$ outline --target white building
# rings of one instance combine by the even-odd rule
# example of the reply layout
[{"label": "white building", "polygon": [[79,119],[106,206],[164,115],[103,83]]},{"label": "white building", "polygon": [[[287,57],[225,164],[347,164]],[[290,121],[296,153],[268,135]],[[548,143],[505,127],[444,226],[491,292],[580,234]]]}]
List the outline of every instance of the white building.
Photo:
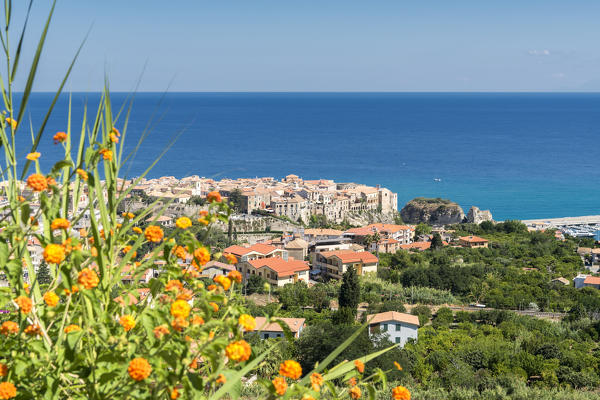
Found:
[{"label": "white building", "polygon": [[377,334],[385,334],[391,342],[403,347],[407,340],[411,338],[417,340],[418,336],[419,321],[417,316],[409,314],[392,311],[369,315],[368,314],[367,319],[369,323],[369,335],[371,336]]},{"label": "white building", "polygon": [[[256,325],[254,332],[258,332],[260,339],[279,338],[284,336],[284,331],[280,324],[272,321],[268,323],[265,317],[255,317]],[[305,326],[305,318],[281,318],[277,317],[276,319],[281,321],[288,326],[292,334],[295,338],[299,338]]]}]

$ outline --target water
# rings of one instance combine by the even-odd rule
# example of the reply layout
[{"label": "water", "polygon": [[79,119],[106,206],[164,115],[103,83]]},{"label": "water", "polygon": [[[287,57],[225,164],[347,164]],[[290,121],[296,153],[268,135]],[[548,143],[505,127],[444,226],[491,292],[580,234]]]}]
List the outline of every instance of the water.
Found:
[{"label": "water", "polygon": [[[398,193],[399,206],[417,196],[449,198],[459,203],[466,211],[472,205],[491,210],[495,219],[519,218],[523,219],[600,214],[600,165],[599,158],[600,94],[420,93],[170,93],[161,102],[162,94],[137,94],[128,132],[127,149],[131,149],[154,113],[158,121],[133,162],[125,170],[130,177],[140,174],[160,152],[176,132],[186,129],[174,146],[150,173],[152,177],[167,175],[181,177],[194,174],[213,178],[271,176],[279,178],[292,173],[308,179],[324,178],[385,186]],[[59,153],[51,138],[56,131],[66,129],[68,97],[64,96],[58,104],[41,147],[43,165],[46,170]],[[98,94],[73,94],[73,129],[79,132],[84,101],[95,107]],[[31,99],[29,112],[36,128],[51,98],[51,94],[37,93]],[[116,106],[121,105],[126,95],[117,93],[112,96]],[[25,145],[30,142],[27,132],[20,131],[19,136]],[[22,158],[29,151],[21,147]]]}]

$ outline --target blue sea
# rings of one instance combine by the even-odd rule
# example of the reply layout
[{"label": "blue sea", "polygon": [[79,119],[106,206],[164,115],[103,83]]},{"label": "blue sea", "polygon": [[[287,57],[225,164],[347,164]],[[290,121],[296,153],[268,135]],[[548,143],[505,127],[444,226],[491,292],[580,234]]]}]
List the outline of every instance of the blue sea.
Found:
[{"label": "blue sea", "polygon": [[[126,151],[132,150],[143,131],[150,126],[150,133],[134,160],[122,170],[129,176],[139,175],[159,154],[173,136],[181,133],[177,141],[151,172],[150,177],[169,175],[182,177],[194,174],[207,177],[225,178],[273,176],[279,178],[292,173],[307,179],[325,178],[385,186],[398,193],[399,207],[417,196],[450,198],[467,210],[472,205],[491,210],[495,219],[522,219],[600,214],[600,94],[546,93],[169,93],[137,93],[135,99],[126,138]],[[66,95],[61,98],[49,123],[40,149],[44,168],[48,169],[59,154],[51,135],[67,129],[68,99]],[[74,93],[72,97],[72,129],[76,137],[81,129],[83,108],[86,103],[91,111],[88,118],[93,119],[99,94]],[[32,96],[27,116],[36,130],[53,95],[37,92]],[[19,129],[23,160],[31,140],[28,130]],[[122,105],[128,94],[112,93],[115,110]],[[117,125],[122,129],[123,115]]]}]

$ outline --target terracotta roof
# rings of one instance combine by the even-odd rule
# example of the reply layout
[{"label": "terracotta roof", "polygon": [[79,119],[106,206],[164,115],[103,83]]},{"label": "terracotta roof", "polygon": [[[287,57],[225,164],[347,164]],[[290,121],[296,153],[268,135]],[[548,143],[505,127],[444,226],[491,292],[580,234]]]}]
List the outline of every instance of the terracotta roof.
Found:
[{"label": "terracotta roof", "polygon": [[327,251],[319,253],[324,257],[327,258],[334,256],[340,259],[344,264],[354,262],[373,263],[378,262],[378,258],[370,252],[361,251],[363,252],[358,252],[351,250],[336,250],[334,251]]},{"label": "terracotta roof", "polygon": [[577,253],[580,254],[589,254],[593,251],[592,250],[591,248],[584,247],[580,247],[578,248],[577,249]]},{"label": "terracotta roof", "polygon": [[471,243],[484,243],[488,242],[488,240],[477,236],[466,236],[458,238],[462,241],[468,242]]},{"label": "terracotta roof", "polygon": [[403,322],[414,325],[419,326],[419,321],[418,316],[409,314],[392,311],[380,313],[377,314],[367,315],[367,321],[369,321],[369,324],[375,324],[388,321],[392,321]]},{"label": "terracotta roof", "polygon": [[[255,317],[256,325],[255,331],[264,331],[279,332],[283,332],[282,328],[279,324],[275,322],[271,322],[267,324],[267,321],[265,317]],[[282,318],[278,317],[276,319],[281,321],[287,325],[292,333],[297,333],[304,324],[306,319],[302,318]]]},{"label": "terracotta roof", "polygon": [[306,271],[310,269],[307,263],[303,261],[296,260],[291,258],[287,261],[281,258],[277,257],[268,257],[270,258],[265,258],[253,260],[249,260],[248,263],[257,269],[265,266],[269,268],[277,273],[278,277],[290,276],[297,272]]},{"label": "terracotta roof", "polygon": [[594,254],[600,254],[600,248],[595,248],[591,250],[591,253]]},{"label": "terracotta roof", "polygon": [[600,277],[588,276],[587,276],[584,281],[584,284],[599,285],[600,285]]},{"label": "terracotta roof", "polygon": [[318,229],[314,228],[316,229],[305,229],[304,231],[304,235],[321,236],[327,235],[328,236],[340,236],[344,233],[342,231],[333,229]]},{"label": "terracotta roof", "polygon": [[421,251],[429,249],[431,246],[431,242],[412,242],[414,243],[406,244],[402,244],[401,243],[400,248],[407,250],[414,249],[420,250]]},{"label": "terracotta roof", "polygon": [[205,270],[212,267],[223,269],[228,271],[232,271],[236,269],[235,266],[220,262],[218,261],[212,260],[210,261],[204,265],[203,270]]},{"label": "terracotta roof", "polygon": [[278,248],[267,244],[258,243],[251,246],[247,247],[236,245],[230,246],[223,250],[224,253],[230,253],[238,256],[242,256],[248,254],[252,252],[257,252],[264,255],[268,254],[272,252]]}]

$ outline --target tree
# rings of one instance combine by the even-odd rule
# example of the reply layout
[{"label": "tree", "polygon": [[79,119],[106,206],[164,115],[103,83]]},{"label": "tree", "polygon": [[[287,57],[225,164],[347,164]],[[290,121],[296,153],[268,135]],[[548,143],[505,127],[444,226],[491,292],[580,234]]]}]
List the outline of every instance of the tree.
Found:
[{"label": "tree", "polygon": [[452,310],[450,308],[446,307],[441,307],[437,312],[433,320],[433,326],[435,327],[448,326],[452,323],[454,319]]},{"label": "tree", "polygon": [[49,269],[45,263],[42,263],[39,267],[37,273],[37,280],[39,285],[47,284],[51,283],[53,279],[49,270]]},{"label": "tree", "polygon": [[229,195],[229,201],[231,205],[231,206],[236,212],[240,212],[244,209],[243,205],[244,203],[244,199],[242,193],[240,189],[236,188]]},{"label": "tree", "polygon": [[245,294],[262,293],[264,290],[264,285],[267,281],[265,279],[257,275],[250,275],[246,282],[245,289]]},{"label": "tree", "polygon": [[415,237],[417,238],[423,235],[426,235],[431,233],[432,229],[432,227],[426,224],[422,223],[421,223],[417,225],[415,229]]},{"label": "tree", "polygon": [[194,205],[203,206],[206,204],[206,200],[204,197],[198,196],[191,196],[189,200],[188,199],[188,204]]},{"label": "tree", "polygon": [[358,277],[355,270],[351,265],[343,275],[342,286],[341,284],[338,300],[339,304],[339,308],[348,308],[352,310],[353,315],[356,315],[358,304],[360,300],[360,285]]},{"label": "tree", "polygon": [[419,305],[414,307],[411,311],[412,316],[413,315],[417,315],[419,319],[419,322],[420,326],[424,326],[429,320],[432,314],[430,309],[428,306],[424,305]]},{"label": "tree", "polygon": [[435,232],[433,235],[430,248],[434,250],[437,249],[439,249],[443,247],[443,242],[441,237],[439,233]]}]

